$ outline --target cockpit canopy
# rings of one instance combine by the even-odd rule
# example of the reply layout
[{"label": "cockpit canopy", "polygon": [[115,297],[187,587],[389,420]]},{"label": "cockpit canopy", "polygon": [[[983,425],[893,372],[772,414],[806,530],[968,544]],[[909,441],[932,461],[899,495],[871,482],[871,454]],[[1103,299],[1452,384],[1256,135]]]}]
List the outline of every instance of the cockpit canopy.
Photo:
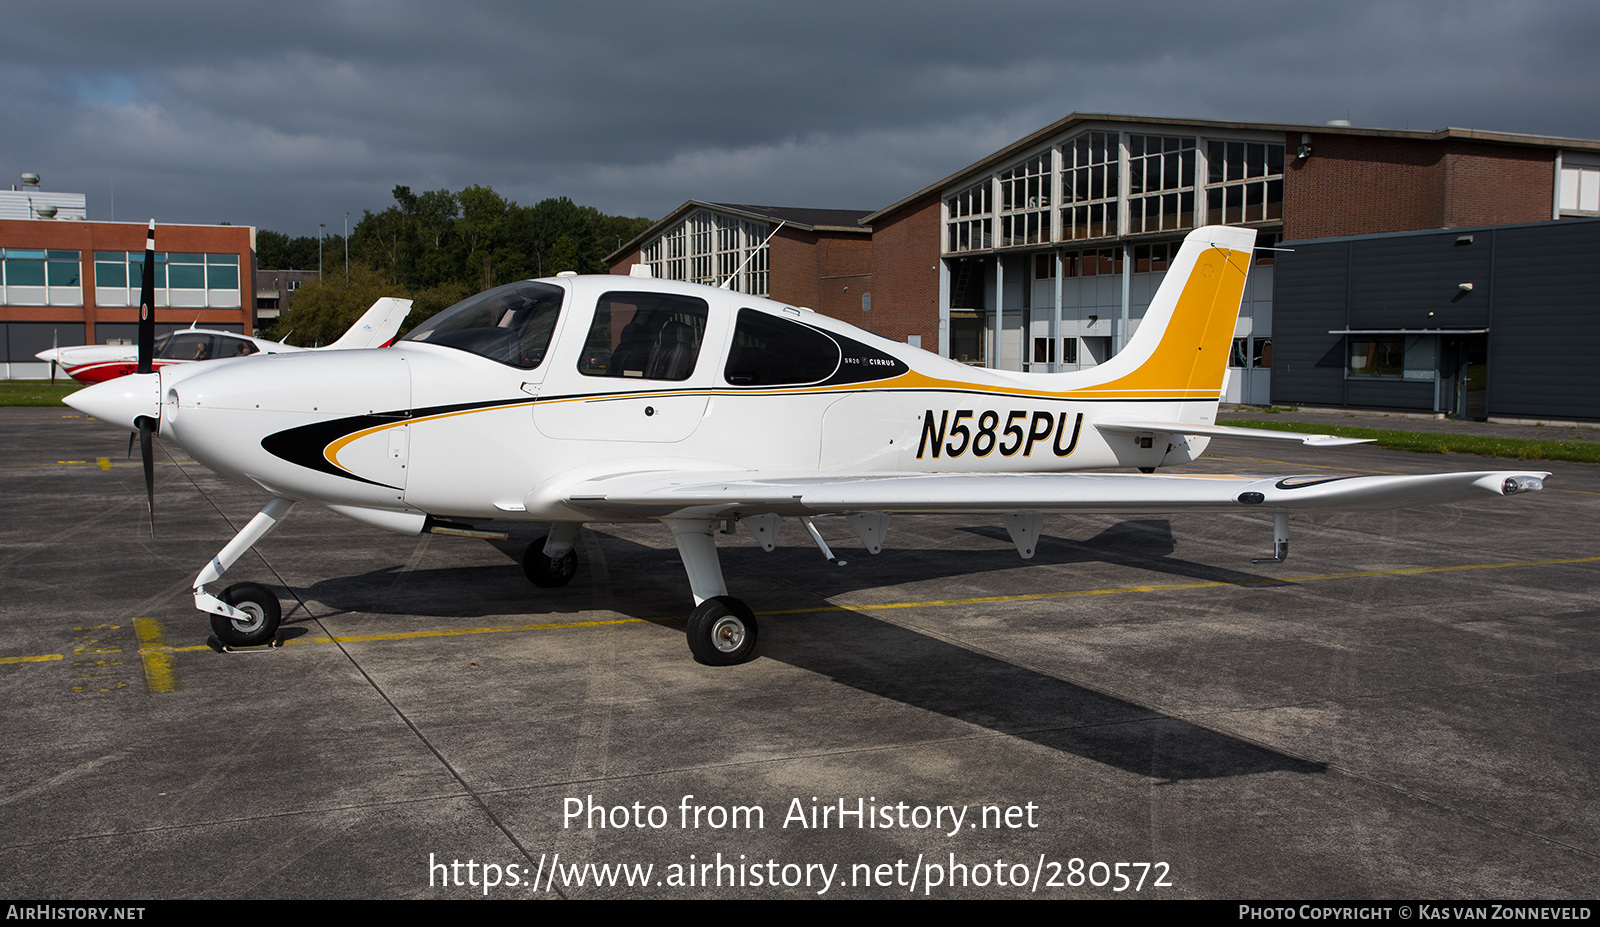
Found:
[{"label": "cockpit canopy", "polygon": [[566,293],[561,287],[534,281],[523,281],[494,288],[468,298],[437,314],[406,335],[402,340],[449,346],[523,369],[535,369],[544,361]]}]

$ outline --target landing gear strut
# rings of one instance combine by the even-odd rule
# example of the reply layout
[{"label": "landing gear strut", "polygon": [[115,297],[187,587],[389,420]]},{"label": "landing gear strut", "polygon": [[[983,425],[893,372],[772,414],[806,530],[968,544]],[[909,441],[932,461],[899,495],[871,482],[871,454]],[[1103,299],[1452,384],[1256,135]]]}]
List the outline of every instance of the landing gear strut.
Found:
[{"label": "landing gear strut", "polygon": [[213,631],[222,643],[231,647],[260,645],[273,640],[281,620],[281,607],[275,595],[266,587],[253,583],[238,583],[227,588],[220,599],[205,590],[205,583],[216,581],[247,551],[276,526],[294,505],[295,501],[275,495],[254,518],[208,563],[195,580],[193,594],[197,609],[210,614]]},{"label": "landing gear strut", "polygon": [[689,579],[696,606],[689,619],[687,635],[691,651],[698,662],[716,667],[743,664],[754,656],[758,627],[753,613],[744,602],[727,594],[714,541],[717,521],[709,519],[673,519],[664,519],[672,531]]}]

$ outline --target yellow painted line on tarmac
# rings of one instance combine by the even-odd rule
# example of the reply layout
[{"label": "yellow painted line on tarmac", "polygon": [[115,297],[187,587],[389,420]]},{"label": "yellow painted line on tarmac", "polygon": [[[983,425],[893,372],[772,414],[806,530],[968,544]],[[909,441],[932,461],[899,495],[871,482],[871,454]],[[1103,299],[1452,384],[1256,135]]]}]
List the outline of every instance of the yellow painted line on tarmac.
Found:
[{"label": "yellow painted line on tarmac", "polygon": [[[1600,562],[1600,556],[1362,571],[1229,581],[1211,581],[1114,587],[1095,589],[897,602],[832,605],[755,612],[760,616],[770,616],[998,604],[1091,596],[1243,586],[1289,585],[1335,580],[1579,564]],[[687,615],[655,618],[625,618],[519,624],[504,626],[290,638],[283,646],[318,644],[384,642],[500,633],[557,630],[647,623],[660,624],[686,621]],[[162,626],[154,619],[134,619],[141,645],[138,653],[145,662],[147,686],[153,691],[175,691],[182,688],[170,663],[158,660],[174,654],[212,650],[209,645],[165,646]],[[59,654],[0,658],[0,664],[62,660]],[[174,688],[156,688],[170,683]]]},{"label": "yellow painted line on tarmac", "polygon": [[101,470],[110,470],[112,466],[111,461],[106,457],[100,457],[96,459],[98,465]]},{"label": "yellow painted line on tarmac", "polygon": [[296,638],[286,641],[284,645],[327,643],[345,643],[391,641],[495,633],[567,629],[637,623],[686,620],[687,616],[676,618],[660,619],[625,618],[553,623],[539,623],[510,626],[381,633],[364,635],[329,636]]},{"label": "yellow painted line on tarmac", "polygon": [[133,624],[140,643],[139,654],[143,667],[146,691],[153,694],[180,691],[183,687],[177,675],[174,658],[166,647],[164,630],[159,621],[153,618],[133,618]]}]

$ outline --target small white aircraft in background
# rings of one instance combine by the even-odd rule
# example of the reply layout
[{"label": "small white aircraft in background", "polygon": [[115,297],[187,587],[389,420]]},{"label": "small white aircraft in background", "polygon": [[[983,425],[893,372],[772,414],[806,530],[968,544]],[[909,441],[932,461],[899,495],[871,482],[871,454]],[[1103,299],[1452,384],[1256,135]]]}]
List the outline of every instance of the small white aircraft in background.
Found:
[{"label": "small white aircraft in background", "polygon": [[[497,287],[448,308],[386,350],[283,355],[141,373],[74,393],[66,402],[95,417],[141,430],[166,434],[211,470],[270,493],[266,507],[198,574],[193,596],[225,645],[254,645],[273,640],[282,612],[274,592],[254,583],[236,583],[217,596],[206,589],[301,500],[395,532],[505,538],[474,525],[484,520],[551,521],[550,532],[526,548],[523,570],[536,586],[561,586],[576,575],[575,541],[584,522],[660,521],[672,530],[695,600],[687,641],[700,662],[728,666],[752,657],[758,629],[750,609],[725,588],[714,537],[741,522],[770,551],[782,518],[797,518],[830,560],[812,517],[845,514],[869,551],[880,551],[892,513],[964,513],[1000,515],[1022,558],[1031,557],[1046,513],[1272,512],[1276,563],[1286,558],[1289,511],[1413,505],[1541,490],[1545,472],[1491,471],[1417,476],[1281,477],[1154,474],[1198,458],[1213,435],[1334,445],[1349,439],[1217,426],[1214,420],[1255,236],[1254,230],[1207,226],[1189,234],[1133,339],[1106,364],[1072,373],[1032,374],[972,368],[812,312],[723,289],[621,276],[564,276]],[[1080,473],[1119,466],[1144,473]]]},{"label": "small white aircraft in background", "polygon": [[[193,327],[155,338],[153,366],[158,369],[177,364],[255,355],[305,351],[377,348],[391,343],[410,310],[412,300],[385,297],[378,300],[335,342],[321,348],[310,349],[229,332]],[[52,363],[52,379],[56,366],[80,382],[91,384],[134,374],[138,367],[137,345],[83,345],[48,349],[35,355],[40,360]]]}]

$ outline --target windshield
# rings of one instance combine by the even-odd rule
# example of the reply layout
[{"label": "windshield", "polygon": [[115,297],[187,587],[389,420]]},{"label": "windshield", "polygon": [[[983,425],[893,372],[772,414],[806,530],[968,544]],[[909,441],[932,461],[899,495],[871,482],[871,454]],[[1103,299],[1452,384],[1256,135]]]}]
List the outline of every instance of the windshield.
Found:
[{"label": "windshield", "polygon": [[498,287],[470,297],[439,313],[413,330],[401,340],[449,346],[523,369],[534,369],[542,363],[559,316],[565,292],[561,287],[529,281]]}]

